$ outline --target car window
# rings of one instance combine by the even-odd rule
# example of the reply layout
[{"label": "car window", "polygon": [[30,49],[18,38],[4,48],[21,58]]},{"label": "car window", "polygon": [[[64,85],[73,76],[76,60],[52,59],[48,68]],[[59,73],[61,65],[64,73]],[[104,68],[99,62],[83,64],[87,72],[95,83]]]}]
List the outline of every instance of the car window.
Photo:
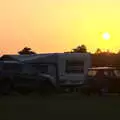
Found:
[{"label": "car window", "polygon": [[114,77],[115,75],[114,70],[109,70],[111,71],[104,71],[104,75],[108,77]]},{"label": "car window", "polygon": [[111,75],[109,71],[104,71],[104,75],[107,76]]},{"label": "car window", "polygon": [[118,77],[120,77],[120,70],[114,70],[115,75]]},{"label": "car window", "polygon": [[92,77],[96,75],[97,73],[98,72],[94,70],[90,70],[89,72],[88,70],[88,76],[91,76]]}]

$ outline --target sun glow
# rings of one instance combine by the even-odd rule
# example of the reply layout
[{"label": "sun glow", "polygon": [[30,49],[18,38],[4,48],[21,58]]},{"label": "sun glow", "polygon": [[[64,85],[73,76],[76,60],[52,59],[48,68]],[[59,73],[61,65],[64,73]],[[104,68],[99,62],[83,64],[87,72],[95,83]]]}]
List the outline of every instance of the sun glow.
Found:
[{"label": "sun glow", "polygon": [[109,40],[110,38],[110,34],[107,32],[102,34],[104,35],[102,36],[104,40]]}]

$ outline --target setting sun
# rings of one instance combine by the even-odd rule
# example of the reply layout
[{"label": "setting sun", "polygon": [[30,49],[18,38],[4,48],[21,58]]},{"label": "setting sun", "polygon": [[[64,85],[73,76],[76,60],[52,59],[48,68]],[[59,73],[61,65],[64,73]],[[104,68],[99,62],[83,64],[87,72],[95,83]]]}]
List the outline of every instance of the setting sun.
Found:
[{"label": "setting sun", "polygon": [[110,34],[106,32],[107,33],[103,33],[103,39],[105,40],[109,40],[110,38]]}]

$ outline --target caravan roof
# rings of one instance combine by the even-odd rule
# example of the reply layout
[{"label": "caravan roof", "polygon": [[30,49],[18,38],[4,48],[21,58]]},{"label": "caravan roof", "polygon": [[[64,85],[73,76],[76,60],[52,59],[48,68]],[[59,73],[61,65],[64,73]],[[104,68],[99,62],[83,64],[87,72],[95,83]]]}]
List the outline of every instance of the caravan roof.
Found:
[{"label": "caravan roof", "polygon": [[73,60],[75,56],[78,56],[78,59],[81,55],[81,58],[88,56],[89,53],[49,53],[47,54],[37,54],[23,55],[3,55],[1,58],[2,61],[6,60],[7,61],[13,61],[28,62],[36,62],[45,61],[43,62],[48,61],[55,62],[57,58],[57,56],[69,57],[73,57]]}]

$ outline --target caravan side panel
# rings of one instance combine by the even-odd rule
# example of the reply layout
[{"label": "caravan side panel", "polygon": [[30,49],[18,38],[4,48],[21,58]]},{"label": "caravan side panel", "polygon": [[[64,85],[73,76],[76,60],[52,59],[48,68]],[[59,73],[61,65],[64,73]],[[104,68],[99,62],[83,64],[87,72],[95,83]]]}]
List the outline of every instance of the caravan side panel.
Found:
[{"label": "caravan side panel", "polygon": [[59,76],[59,80],[61,85],[78,85],[82,84],[85,79],[85,77],[88,71],[88,68],[91,67],[91,62],[90,55],[86,53],[68,53],[70,54],[66,53],[68,54],[59,54],[58,57],[58,62]]}]

